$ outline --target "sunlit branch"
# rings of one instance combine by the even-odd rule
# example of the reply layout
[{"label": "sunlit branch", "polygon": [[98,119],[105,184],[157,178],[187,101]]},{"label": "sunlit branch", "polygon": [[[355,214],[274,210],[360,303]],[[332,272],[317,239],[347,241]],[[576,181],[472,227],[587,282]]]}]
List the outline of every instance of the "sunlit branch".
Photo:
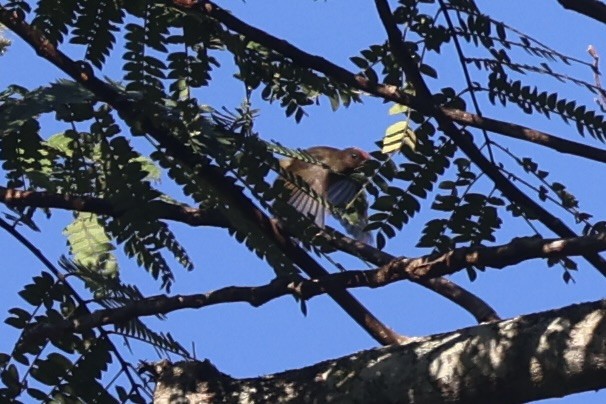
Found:
[{"label": "sunlit branch", "polygon": [[603,89],[601,81],[601,74],[599,66],[600,57],[596,49],[593,45],[589,45],[587,50],[588,54],[592,57],[593,61],[592,66],[592,70],[594,74],[594,80],[595,86],[598,90],[598,96],[595,100],[598,105],[599,105],[602,112],[606,112],[606,91]]},{"label": "sunlit branch", "polygon": [[234,402],[243,397],[250,401],[276,403],[283,402],[438,403],[485,403],[489,402],[526,403],[547,398],[561,397],[578,392],[603,389],[606,385],[606,300],[600,300],[522,316],[500,322],[476,326],[422,338],[392,348],[366,350],[301,368],[253,378],[234,378],[220,371],[210,360],[146,363],[145,370],[157,383],[155,398],[160,402],[170,401],[164,397],[182,397],[185,402],[199,401],[199,397],[212,397],[212,402]]}]

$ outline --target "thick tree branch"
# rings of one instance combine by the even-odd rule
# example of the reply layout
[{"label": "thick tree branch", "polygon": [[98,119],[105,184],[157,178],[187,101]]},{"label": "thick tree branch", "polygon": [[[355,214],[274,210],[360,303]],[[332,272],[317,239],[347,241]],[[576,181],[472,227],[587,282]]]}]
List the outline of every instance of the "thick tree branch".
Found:
[{"label": "thick tree branch", "polygon": [[341,402],[404,403],[482,403],[495,402],[518,403],[606,388],[606,301],[602,300],[524,316],[496,323],[486,324],[428,337],[399,345],[360,352],[344,357],[319,363],[302,369],[289,370],[278,374],[246,379],[236,379],[220,372],[208,361],[193,361],[171,364],[166,361],[147,367],[152,373],[157,383],[153,402],[164,404],[175,401],[236,403],[244,402]]},{"label": "thick tree branch", "polygon": [[[422,100],[418,97],[402,92],[395,86],[376,83],[360,75],[355,74],[319,56],[308,53],[292,45],[286,41],[276,37],[248,24],[229,13],[210,1],[178,0],[164,0],[168,4],[172,4],[177,8],[194,16],[200,13],[214,18],[230,29],[244,35],[248,38],[289,58],[296,64],[322,73],[328,77],[357,89],[378,97],[417,109],[421,108]],[[477,115],[461,110],[446,108],[440,108],[443,114],[460,124],[486,130],[506,136],[534,143],[564,153],[578,156],[600,162],[606,162],[606,151],[579,143],[571,141],[534,129],[515,124]]]},{"label": "thick tree branch", "polygon": [[[141,125],[142,129],[158,142],[161,148],[197,172],[200,179],[221,194],[227,204],[241,212],[245,218],[273,243],[294,263],[313,279],[324,276],[329,273],[299,246],[281,232],[273,222],[246,197],[237,186],[225,178],[222,172],[215,167],[206,164],[201,156],[195,154],[165,130],[150,116],[137,115],[137,106],[129,99],[118,92],[111,86],[95,77],[92,68],[84,62],[75,62],[58,49],[39,32],[24,21],[19,13],[10,11],[0,5],[0,21],[19,36],[35,50],[38,55],[52,63],[116,110],[125,121],[136,122]],[[402,337],[383,324],[346,290],[332,290],[328,293],[346,312],[376,340],[382,344],[390,344],[401,341]],[[236,222],[233,227],[238,227]]]},{"label": "thick tree branch", "polygon": [[58,337],[64,333],[83,332],[89,329],[110,324],[120,324],[135,318],[166,313],[187,308],[199,308],[224,303],[245,302],[257,307],[281,296],[290,295],[306,300],[337,289],[366,287],[377,288],[403,280],[425,280],[452,274],[470,267],[499,269],[532,259],[540,258],[544,259],[578,255],[606,250],[606,235],[586,236],[569,239],[552,239],[548,240],[532,237],[515,239],[507,244],[491,247],[469,247],[456,249],[446,254],[434,254],[412,259],[396,259],[378,269],[341,272],[310,280],[293,281],[286,279],[277,279],[266,285],[255,287],[228,287],[203,294],[168,296],[160,295],[132,302],[118,308],[98,310],[90,314],[50,325],[46,324],[40,325],[27,332],[27,338],[43,338]]},{"label": "thick tree branch", "polygon": [[[0,201],[10,207],[24,207],[51,208],[82,212],[87,212],[114,217],[119,217],[124,214],[125,210],[116,209],[110,201],[101,198],[53,193],[38,191],[30,191],[0,187]],[[157,215],[159,219],[171,220],[187,224],[191,226],[209,226],[226,228],[230,227],[230,223],[219,211],[198,209],[192,207],[174,204],[159,200],[149,201],[144,208]]]},{"label": "thick tree branch", "polygon": [[558,0],[558,2],[566,9],[572,10],[589,17],[598,21],[606,24],[606,5],[602,1],[596,0]]},{"label": "thick tree branch", "polygon": [[[391,50],[396,60],[403,69],[407,78],[413,85],[418,96],[422,101],[422,105],[417,109],[421,112],[434,117],[445,134],[452,139],[455,143],[470,159],[476,165],[492,180],[497,188],[511,201],[532,211],[543,224],[556,234],[563,238],[575,237],[576,235],[568,226],[519,189],[509,180],[483,155],[470,138],[463,133],[457,128],[449,117],[433,104],[431,92],[422,77],[411,55],[409,54],[388,4],[386,0],[375,0],[378,12],[387,33]],[[582,255],[588,261],[606,277],[606,261],[598,254]]]},{"label": "thick tree branch", "polygon": [[[115,217],[119,217],[126,212],[115,209],[111,203],[103,199],[85,196],[72,196],[42,192],[18,190],[0,187],[0,201],[9,206],[52,208],[64,209],[74,211],[88,212]],[[443,278],[433,279],[411,279],[411,280],[448,299],[471,313],[479,323],[500,319],[494,310],[483,300],[451,281]],[[175,221],[187,224],[191,226],[209,226],[231,228],[230,223],[219,210],[205,210],[173,204],[158,200],[149,202],[148,206],[140,207],[154,213],[155,218]],[[361,258],[377,266],[383,266],[397,259],[393,256],[370,246],[352,239],[331,229],[325,236],[330,244],[339,250]]]}]

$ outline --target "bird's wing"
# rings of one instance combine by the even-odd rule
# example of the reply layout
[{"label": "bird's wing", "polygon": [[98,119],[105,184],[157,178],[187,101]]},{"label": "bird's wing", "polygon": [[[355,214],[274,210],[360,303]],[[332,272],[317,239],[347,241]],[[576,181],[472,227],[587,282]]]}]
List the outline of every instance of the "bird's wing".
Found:
[{"label": "bird's wing", "polygon": [[[340,211],[332,212],[342,225],[347,232],[358,240],[367,244],[373,244],[374,239],[371,232],[365,232],[364,229],[368,223],[367,216],[367,209],[368,205],[364,195],[358,195],[362,186],[359,182],[347,177],[342,177],[332,183],[328,189],[327,196],[328,201],[334,206],[341,208],[346,208],[350,203],[354,203],[354,207],[349,207],[348,211]],[[352,216],[351,209],[356,213]],[[357,205],[362,202],[362,206]],[[362,197],[362,201],[358,200]]]},{"label": "bird's wing", "polygon": [[361,184],[350,178],[344,176],[340,176],[336,180],[332,181],[327,190],[327,199],[333,206],[343,207],[352,201],[361,189]]},{"label": "bird's wing", "polygon": [[300,188],[291,183],[287,183],[286,187],[290,189],[291,193],[287,202],[303,215],[308,217],[311,216],[317,226],[323,228],[325,223],[326,207],[321,199],[325,187],[323,181],[326,181],[326,174],[325,169],[319,166],[311,166],[308,170],[310,180],[306,181],[310,188],[317,195],[311,195],[308,190]]},{"label": "bird's wing", "polygon": [[325,220],[326,209],[322,202],[307,193],[301,189],[294,190],[289,199],[288,203],[303,215],[308,217],[311,216],[318,227],[323,228]]},{"label": "bird's wing", "polygon": [[[286,185],[293,190],[287,202],[305,216],[312,216],[316,225],[323,228],[324,227],[326,212],[326,205],[317,197],[322,195],[323,186],[319,175],[318,178],[313,180],[309,184],[309,188],[314,191],[317,195],[311,195],[305,190],[299,188],[291,184]],[[326,198],[329,203],[335,206],[344,207],[355,198],[360,189],[360,184],[353,180],[344,177],[337,180],[329,186],[326,194]]]}]

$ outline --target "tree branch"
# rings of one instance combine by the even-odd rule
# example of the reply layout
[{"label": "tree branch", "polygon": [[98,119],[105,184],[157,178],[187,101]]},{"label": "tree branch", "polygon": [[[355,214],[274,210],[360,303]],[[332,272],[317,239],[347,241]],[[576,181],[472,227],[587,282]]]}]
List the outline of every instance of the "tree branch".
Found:
[{"label": "tree branch", "polygon": [[175,401],[192,402],[208,401],[226,403],[245,402],[369,402],[392,403],[468,403],[495,402],[519,403],[606,388],[606,301],[602,300],[519,317],[497,323],[486,324],[428,337],[395,346],[359,352],[348,356],[323,362],[301,369],[289,370],[278,374],[246,379],[236,379],[220,372],[208,361],[191,361],[172,364],[164,361],[150,368],[157,383],[153,402],[166,403]]},{"label": "tree branch", "polygon": [[159,295],[132,302],[118,308],[100,310],[58,323],[37,325],[26,333],[27,338],[45,338],[58,337],[64,333],[83,332],[89,329],[110,324],[121,324],[134,318],[167,313],[187,308],[199,308],[224,303],[245,302],[257,307],[281,296],[290,295],[306,300],[316,296],[347,288],[378,288],[403,280],[427,280],[455,273],[471,266],[478,268],[495,268],[499,269],[532,259],[540,258],[544,259],[578,255],[606,250],[606,233],[598,236],[586,236],[567,239],[543,239],[532,237],[514,239],[510,243],[491,247],[468,247],[456,249],[445,254],[433,254],[411,259],[403,258],[394,260],[379,268],[368,270],[357,270],[335,273],[316,279],[295,281],[279,278],[263,286],[251,287],[239,287],[233,286],[202,294],[171,296]]},{"label": "tree branch", "polygon": [[[294,263],[304,272],[312,278],[323,277],[329,273],[299,246],[281,232],[273,222],[247,198],[235,184],[225,178],[221,170],[205,163],[202,156],[197,155],[158,125],[158,121],[149,116],[138,116],[136,105],[129,99],[118,92],[111,86],[95,77],[92,69],[86,62],[75,62],[57,48],[38,31],[25,22],[20,14],[0,6],[0,21],[19,36],[35,50],[38,55],[50,62],[115,109],[126,122],[138,122],[143,130],[158,142],[160,146],[170,154],[197,172],[199,178],[219,193],[227,204],[242,212],[245,218],[273,243]],[[329,294],[350,316],[378,342],[385,345],[401,341],[402,337],[382,323],[357,300],[345,290],[331,290]],[[205,168],[195,170],[196,166]]]},{"label": "tree branch", "polygon": [[[422,101],[419,96],[412,96],[401,91],[395,86],[376,83],[363,76],[355,74],[319,56],[308,53],[292,45],[284,40],[271,35],[246,23],[219,7],[211,1],[179,0],[164,0],[164,4],[169,4],[197,18],[201,14],[214,18],[228,28],[245,36],[250,39],[287,57],[300,66],[314,70],[342,83],[380,98],[408,106],[414,109],[422,109]],[[564,153],[574,155],[601,162],[606,162],[606,151],[579,143],[567,140],[545,132],[515,124],[473,114],[466,111],[441,107],[442,113],[457,123],[493,132],[505,136],[534,143]]]},{"label": "tree branch", "polygon": [[458,123],[465,125],[483,129],[509,137],[529,142],[550,148],[561,153],[574,155],[598,162],[606,163],[606,150],[561,138],[551,134],[516,124],[497,120],[469,113],[465,111],[442,108],[441,109],[445,116]]},{"label": "tree branch", "polygon": [[[103,199],[85,196],[72,196],[42,192],[18,190],[0,187],[0,201],[9,206],[55,208],[77,211],[88,212],[115,217],[121,216],[125,211],[116,210],[110,202]],[[478,297],[451,281],[443,278],[433,279],[411,279],[411,280],[448,299],[471,313],[479,323],[500,319],[496,312],[488,304]],[[155,218],[175,221],[187,224],[191,226],[211,226],[227,228],[231,228],[230,223],[219,210],[203,210],[157,200],[151,202],[144,208],[154,213]],[[330,244],[339,250],[361,258],[378,266],[386,265],[396,259],[394,256],[343,235],[335,230],[329,229],[324,235]]]},{"label": "tree branch", "polygon": [[566,9],[572,10],[589,17],[598,21],[606,24],[606,4],[600,1],[596,0],[558,0],[558,4],[559,3]]},{"label": "tree branch", "polygon": [[[10,207],[22,207],[53,208],[73,211],[94,213],[114,217],[121,217],[127,211],[118,209],[109,201],[101,198],[36,191],[30,191],[0,187],[0,201]],[[154,200],[147,203],[145,209],[155,213],[159,219],[171,220],[187,224],[191,226],[207,226],[229,228],[231,224],[220,211],[199,209],[187,206],[170,203],[160,200]]]},{"label": "tree branch", "polygon": [[[479,323],[497,320],[501,320],[493,308],[480,298],[472,293],[453,282],[443,277],[436,277],[434,278],[409,278],[410,281],[418,284],[444,297],[463,308],[473,315]],[[336,232],[329,230],[325,234],[330,244],[339,250],[361,258],[377,266],[384,266],[401,259],[390,254]]]},{"label": "tree branch", "polygon": [[[396,60],[405,72],[407,78],[413,85],[418,96],[423,102],[417,109],[421,112],[434,117],[445,134],[452,139],[455,143],[470,159],[476,165],[492,180],[497,188],[511,201],[532,211],[544,225],[563,239],[577,236],[568,226],[520,190],[510,181],[487,159],[470,139],[455,126],[451,119],[433,104],[431,92],[422,77],[411,55],[409,54],[388,4],[385,0],[375,0],[376,5],[379,15],[387,33],[391,50]],[[606,277],[606,261],[598,254],[582,255],[588,261]]]}]

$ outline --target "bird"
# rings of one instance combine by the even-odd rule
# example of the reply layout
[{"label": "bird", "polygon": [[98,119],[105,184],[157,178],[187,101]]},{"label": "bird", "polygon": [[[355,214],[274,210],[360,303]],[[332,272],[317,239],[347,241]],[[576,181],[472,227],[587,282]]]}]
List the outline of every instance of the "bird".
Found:
[{"label": "bird", "polygon": [[[340,208],[344,208],[358,196],[363,185],[349,176],[372,157],[367,152],[357,147],[351,147],[340,149],[328,146],[316,146],[303,150],[320,164],[309,163],[295,158],[288,158],[280,160],[281,168],[301,178],[309,187],[316,194],[333,206]],[[291,182],[286,182],[285,187],[288,193],[287,202],[304,216],[311,216],[317,227],[324,228],[327,211],[327,204],[314,196],[307,190],[297,186]],[[359,234],[361,240],[368,241],[368,234]],[[366,219],[366,211],[357,216]],[[342,218],[337,216],[342,222]],[[346,224],[346,229],[350,230]]]}]

